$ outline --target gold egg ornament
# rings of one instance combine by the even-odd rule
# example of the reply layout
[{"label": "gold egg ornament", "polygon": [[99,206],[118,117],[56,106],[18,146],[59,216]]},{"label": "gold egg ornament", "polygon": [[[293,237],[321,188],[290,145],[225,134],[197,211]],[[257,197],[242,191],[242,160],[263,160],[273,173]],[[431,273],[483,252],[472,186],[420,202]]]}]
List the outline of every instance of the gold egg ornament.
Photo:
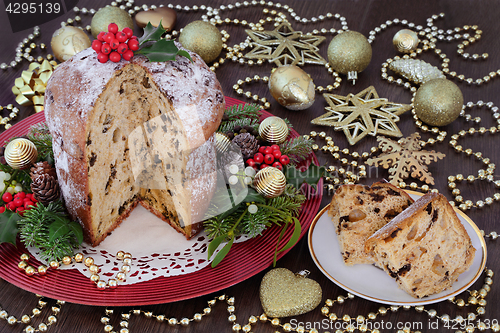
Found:
[{"label": "gold egg ornament", "polygon": [[52,37],[51,42],[51,47],[55,57],[61,62],[66,61],[74,55],[90,47],[91,46],[91,42],[88,36],[82,29],[71,26],[65,26],[55,31]]},{"label": "gold egg ornament", "polygon": [[402,29],[395,34],[393,38],[393,44],[395,48],[398,52],[405,53],[410,53],[415,50],[418,46],[419,40],[418,35],[414,31],[407,29]]},{"label": "gold egg ornament", "polygon": [[198,54],[206,63],[210,63],[218,57],[222,50],[223,45],[221,32],[209,22],[201,21],[202,20],[189,23],[182,31],[179,37],[179,41],[185,48]]},{"label": "gold egg ornament", "polygon": [[266,167],[266,168],[259,170],[255,176],[253,181],[253,185],[257,192],[263,196],[267,198],[273,198],[277,197],[283,193],[285,189],[287,183],[286,178],[282,171],[276,168],[272,167]]},{"label": "gold egg ornament", "polygon": [[21,138],[17,138],[8,143],[5,149],[4,157],[8,165],[15,169],[25,169],[31,166],[36,160],[38,156],[38,152],[36,147],[34,143],[27,139]]},{"label": "gold egg ornament", "polygon": [[458,118],[463,106],[463,96],[461,91],[457,85],[446,79],[438,78],[423,83],[417,91],[414,100],[414,107],[416,114],[420,120],[432,126],[446,126]]},{"label": "gold egg ornament", "polygon": [[134,29],[134,24],[131,16],[124,10],[117,7],[111,6],[108,5],[98,10],[94,15],[91,22],[91,32],[94,38],[97,38],[97,36],[101,31],[108,32],[108,27],[110,23],[114,23],[118,25],[119,32],[120,31],[127,27]]},{"label": "gold egg ornament", "polygon": [[281,105],[291,110],[297,111],[307,109],[314,103],[315,97],[315,86],[312,80],[308,74],[300,68],[294,65],[283,65],[274,70],[271,75],[269,81],[269,90],[274,99]]},{"label": "gold egg ornament", "polygon": [[289,130],[287,125],[285,121],[279,117],[272,116],[266,118],[260,123],[258,131],[261,138],[273,144],[277,144],[281,143],[285,141],[289,134]]},{"label": "gold egg ornament", "polygon": [[370,63],[372,56],[372,48],[366,37],[361,33],[354,31],[346,31],[335,36],[330,43],[327,52],[329,62],[333,70],[348,76],[348,80],[352,80],[354,85],[357,78],[357,73],[363,71]]}]

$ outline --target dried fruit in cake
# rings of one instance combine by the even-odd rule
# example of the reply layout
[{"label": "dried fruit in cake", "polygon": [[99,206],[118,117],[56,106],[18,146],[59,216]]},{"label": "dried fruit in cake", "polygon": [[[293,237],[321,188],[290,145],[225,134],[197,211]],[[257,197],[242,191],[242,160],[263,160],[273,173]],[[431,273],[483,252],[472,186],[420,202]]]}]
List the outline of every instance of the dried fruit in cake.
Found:
[{"label": "dried fruit in cake", "polygon": [[365,252],[365,240],[386,224],[401,212],[413,203],[411,197],[404,191],[388,183],[378,182],[369,187],[364,185],[343,185],[338,188],[332,199],[328,213],[334,224],[337,235],[342,256],[345,264],[350,265],[368,263],[374,263],[373,258]]},{"label": "dried fruit in cake", "polygon": [[377,265],[385,270],[391,277],[395,278],[400,288],[417,299],[440,292],[452,286],[460,274],[466,271],[473,262],[475,251],[468,234],[448,201],[443,195],[436,193],[428,193],[369,238],[366,243],[366,250],[377,260]]}]

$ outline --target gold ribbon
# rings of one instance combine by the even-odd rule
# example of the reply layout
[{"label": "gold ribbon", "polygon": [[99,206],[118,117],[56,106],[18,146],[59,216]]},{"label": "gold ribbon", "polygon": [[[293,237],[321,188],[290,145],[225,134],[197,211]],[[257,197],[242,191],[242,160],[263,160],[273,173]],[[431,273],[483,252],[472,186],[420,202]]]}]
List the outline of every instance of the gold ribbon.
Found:
[{"label": "gold ribbon", "polygon": [[23,71],[21,77],[16,79],[12,91],[16,96],[16,102],[22,106],[27,106],[34,105],[35,110],[37,113],[44,110],[44,96],[47,82],[52,74],[54,69],[57,67],[57,63],[53,61],[44,60],[41,64],[37,62],[32,62],[29,66],[29,70]]}]

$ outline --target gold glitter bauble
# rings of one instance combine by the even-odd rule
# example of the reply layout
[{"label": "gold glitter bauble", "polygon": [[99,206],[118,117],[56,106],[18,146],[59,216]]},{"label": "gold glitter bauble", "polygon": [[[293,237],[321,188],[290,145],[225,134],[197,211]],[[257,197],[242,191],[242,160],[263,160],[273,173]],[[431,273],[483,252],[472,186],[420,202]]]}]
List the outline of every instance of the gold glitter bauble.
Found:
[{"label": "gold glitter bauble", "polygon": [[24,169],[30,166],[35,162],[38,156],[37,148],[34,143],[27,139],[22,138],[18,138],[11,141],[5,148],[4,157],[9,166],[15,169]]},{"label": "gold glitter bauble", "polygon": [[154,27],[158,27],[160,20],[163,28],[167,31],[171,31],[175,25],[177,16],[175,10],[170,8],[164,7],[159,7],[153,10],[141,11],[135,15],[135,20],[137,24],[140,28],[145,28],[149,22]]},{"label": "gold glitter bauble", "polygon": [[409,53],[413,51],[417,48],[419,41],[418,35],[414,31],[407,29],[402,29],[395,34],[393,38],[393,44],[397,51],[403,53]]},{"label": "gold glitter bauble", "polygon": [[95,39],[98,34],[102,31],[108,32],[108,27],[110,23],[114,23],[118,25],[119,32],[126,27],[130,27],[133,31],[134,27],[133,21],[130,15],[124,10],[117,7],[111,6],[109,5],[98,10],[94,15],[91,22],[91,32]]},{"label": "gold glitter bauble", "polygon": [[287,125],[284,120],[279,117],[273,116],[266,118],[260,123],[258,131],[261,138],[273,144],[277,143],[281,143],[285,141],[289,134],[289,130]]},{"label": "gold glitter bauble", "polygon": [[287,184],[285,175],[279,169],[272,167],[267,167],[260,170],[255,176],[253,183],[253,185],[258,193],[267,198],[272,198],[277,197],[283,193]]},{"label": "gold glitter bauble", "polygon": [[369,65],[372,55],[372,48],[366,37],[361,33],[354,31],[346,31],[335,36],[330,43],[327,51],[328,59],[332,68],[336,71],[342,74],[348,74],[348,72],[361,72]]},{"label": "gold glitter bauble", "polygon": [[198,54],[206,63],[210,63],[218,57],[221,52],[223,43],[222,40],[222,36],[219,30],[213,25],[204,21],[195,21],[188,24],[182,31],[179,37],[179,41],[185,48]]},{"label": "gold glitter bauble", "polygon": [[414,100],[414,106],[416,114],[420,120],[432,126],[444,126],[449,124],[455,120],[459,115],[462,109],[463,103],[463,96],[461,91],[456,84],[446,79],[433,79],[421,85],[417,91]]},{"label": "gold glitter bauble", "polygon": [[90,47],[91,46],[91,42],[88,36],[82,29],[70,26],[65,26],[55,31],[52,37],[51,41],[51,45],[52,51],[54,55],[60,62],[64,62],[70,58],[74,55]]},{"label": "gold glitter bauble", "polygon": [[271,318],[289,317],[306,313],[314,309],[320,304],[322,297],[322,291],[321,287],[317,282],[306,277],[300,274],[295,274],[289,270],[284,268],[276,268],[269,271],[263,278],[260,287],[260,298],[263,309],[266,315]]},{"label": "gold glitter bauble", "polygon": [[303,110],[309,108],[314,103],[315,97],[315,87],[313,82],[307,73],[300,68],[294,65],[283,65],[276,69],[271,75],[269,81],[269,87],[271,95],[277,100],[279,104],[291,110]]}]

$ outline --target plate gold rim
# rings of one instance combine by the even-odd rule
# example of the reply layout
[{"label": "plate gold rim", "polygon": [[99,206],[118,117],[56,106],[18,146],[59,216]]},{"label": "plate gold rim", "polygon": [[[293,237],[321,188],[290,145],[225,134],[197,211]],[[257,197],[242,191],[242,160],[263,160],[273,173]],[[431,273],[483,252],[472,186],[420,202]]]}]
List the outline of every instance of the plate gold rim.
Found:
[{"label": "plate gold rim", "polygon": [[[422,305],[436,303],[446,300],[464,291],[474,283],[476,282],[486,267],[487,251],[485,240],[476,224],[463,212],[456,207],[453,207],[456,213],[463,217],[475,232],[481,244],[482,255],[480,267],[472,279],[459,289],[441,297],[429,300],[429,299],[416,300],[411,302],[399,302],[386,299],[382,299],[361,293],[346,286],[328,273],[323,267],[317,258],[312,243],[312,235],[319,219],[329,208],[330,203],[317,213],[310,226],[308,233],[308,245],[311,256],[313,260],[322,273],[326,276],[333,282],[345,290],[365,299],[380,303],[394,305]],[[423,196],[423,194],[419,192],[408,190],[404,191],[411,195]]]}]

